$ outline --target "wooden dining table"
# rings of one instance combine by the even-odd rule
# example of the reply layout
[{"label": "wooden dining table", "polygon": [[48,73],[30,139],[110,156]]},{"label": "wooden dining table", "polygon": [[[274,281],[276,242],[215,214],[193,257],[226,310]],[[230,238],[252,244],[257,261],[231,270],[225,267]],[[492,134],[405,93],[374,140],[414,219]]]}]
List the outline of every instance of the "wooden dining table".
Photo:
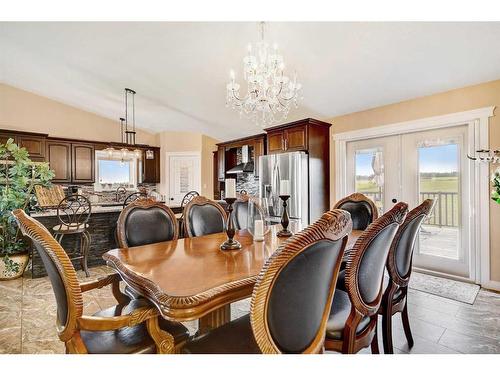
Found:
[{"label": "wooden dining table", "polygon": [[[203,333],[230,321],[230,303],[250,297],[259,274],[266,261],[279,245],[288,239],[277,237],[276,233],[281,229],[281,225],[273,225],[262,242],[255,242],[247,230],[237,231],[235,237],[242,245],[241,250],[231,251],[221,251],[220,246],[226,239],[226,233],[218,233],[197,237],[181,239],[128,248],[119,248],[108,251],[102,256],[108,265],[117,271],[126,284],[155,305],[164,319],[180,322],[199,319],[199,333]],[[349,236],[346,251],[346,255],[362,232],[354,230]],[[291,230],[296,232],[301,229],[297,225]]]}]

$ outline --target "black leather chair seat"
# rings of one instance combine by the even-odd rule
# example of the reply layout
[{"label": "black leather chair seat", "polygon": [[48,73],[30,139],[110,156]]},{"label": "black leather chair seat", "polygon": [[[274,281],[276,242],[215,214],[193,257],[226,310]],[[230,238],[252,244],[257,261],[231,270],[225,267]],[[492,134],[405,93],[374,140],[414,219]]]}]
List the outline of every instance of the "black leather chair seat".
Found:
[{"label": "black leather chair seat", "polygon": [[[335,292],[329,319],[327,323],[326,332],[326,337],[336,340],[342,339],[343,331],[347,320],[351,311],[351,303],[347,292],[337,289]],[[362,319],[357,328],[357,333],[361,332],[370,324],[370,318],[366,316]]]},{"label": "black leather chair seat", "polygon": [[207,333],[186,343],[182,349],[182,353],[195,354],[260,354],[261,352],[254,338],[249,315],[247,314]]},{"label": "black leather chair seat", "polygon": [[[336,290],[339,290],[346,291],[345,280],[345,270],[342,270],[339,274],[339,275],[336,286]],[[384,291],[388,288],[390,278],[389,277],[386,270],[384,274],[383,285],[383,289]],[[396,300],[399,296],[400,297],[402,293],[401,289],[398,289],[395,293],[392,300]]]},{"label": "black leather chair seat", "polygon": [[[82,330],[80,333],[89,353],[98,354],[119,354],[142,353],[156,353],[155,343],[149,335],[145,323],[131,327],[127,327],[112,331],[86,331]],[[137,299],[132,301],[127,305],[118,305],[98,312],[93,316],[109,317],[125,315],[138,308],[150,305],[145,299]],[[186,327],[179,323],[170,322],[160,318],[160,325],[161,329],[167,331],[173,336],[176,343],[187,339],[189,335]]]},{"label": "black leather chair seat", "polygon": [[88,229],[89,225],[87,224],[82,224],[78,225],[77,223],[69,225],[59,224],[53,227],[52,229],[55,234],[72,234],[79,233],[83,232]]}]

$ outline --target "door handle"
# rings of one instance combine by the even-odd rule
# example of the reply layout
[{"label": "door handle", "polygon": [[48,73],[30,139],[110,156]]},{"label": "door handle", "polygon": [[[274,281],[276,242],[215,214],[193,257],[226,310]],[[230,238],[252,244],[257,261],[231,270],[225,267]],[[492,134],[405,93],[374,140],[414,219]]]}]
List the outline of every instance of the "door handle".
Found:
[{"label": "door handle", "polygon": [[173,201],[175,199],[172,197],[170,197],[170,200]]},{"label": "door handle", "polygon": [[397,203],[397,199],[395,198],[393,198],[392,200],[392,204],[393,202],[394,204]]}]

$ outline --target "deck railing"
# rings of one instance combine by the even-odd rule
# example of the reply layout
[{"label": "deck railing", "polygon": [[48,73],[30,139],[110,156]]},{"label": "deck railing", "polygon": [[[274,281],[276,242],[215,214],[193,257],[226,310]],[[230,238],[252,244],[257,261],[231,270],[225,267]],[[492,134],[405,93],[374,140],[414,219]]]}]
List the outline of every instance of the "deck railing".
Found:
[{"label": "deck railing", "polygon": [[[426,222],[427,225],[432,225],[442,227],[457,227],[460,221],[459,216],[459,207],[458,192],[438,192],[420,192],[420,202],[426,199],[433,199],[435,203],[434,209],[430,216]],[[375,192],[368,192],[358,191],[374,201],[379,209],[381,209],[382,196],[383,196],[381,191]]]}]

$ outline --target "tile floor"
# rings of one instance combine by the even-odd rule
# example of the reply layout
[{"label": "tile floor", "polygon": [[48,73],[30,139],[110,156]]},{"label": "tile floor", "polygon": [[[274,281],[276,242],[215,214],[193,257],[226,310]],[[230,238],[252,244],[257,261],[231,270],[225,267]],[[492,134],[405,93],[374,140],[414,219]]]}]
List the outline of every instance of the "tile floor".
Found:
[{"label": "tile floor", "polygon": [[[500,294],[481,290],[473,305],[462,303],[414,290],[409,291],[409,308],[411,323],[415,344],[411,351],[407,346],[399,314],[396,316],[393,324],[395,353],[500,353]],[[24,278],[0,283],[0,353],[64,353],[64,344],[58,340],[55,329],[55,319],[56,313],[55,300],[48,278],[33,279]],[[89,314],[116,304],[109,287],[84,293],[84,313]],[[232,318],[247,313],[249,306],[248,299],[232,305]],[[95,278],[108,273],[109,269],[103,266],[91,269],[91,277]],[[197,325],[194,321],[187,325],[192,334],[196,331]],[[362,353],[370,353],[369,349],[365,349]],[[83,274],[78,274],[84,280]]]}]

